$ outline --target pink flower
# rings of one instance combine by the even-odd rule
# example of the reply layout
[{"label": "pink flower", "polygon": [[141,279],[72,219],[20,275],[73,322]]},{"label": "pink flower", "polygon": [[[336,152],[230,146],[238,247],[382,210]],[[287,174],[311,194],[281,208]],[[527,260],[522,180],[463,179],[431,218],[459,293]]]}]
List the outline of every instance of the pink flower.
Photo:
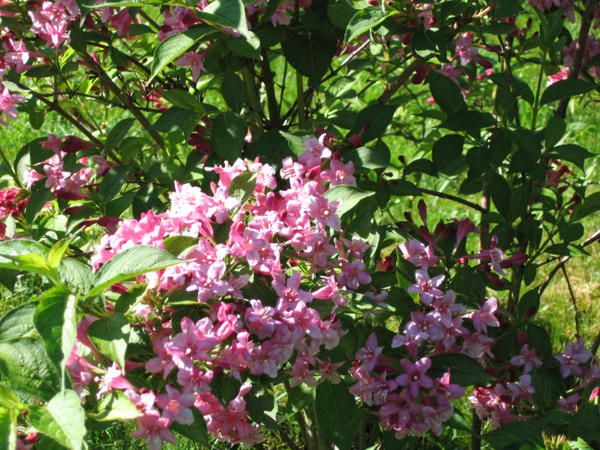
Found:
[{"label": "pink flower", "polygon": [[430,278],[428,274],[425,270],[417,270],[415,273],[416,283],[408,288],[408,292],[413,293],[418,293],[423,304],[428,306],[433,302],[434,298],[438,298],[444,295],[442,291],[438,288],[443,282],[445,278],[445,275],[440,275]]},{"label": "pink flower", "polygon": [[536,349],[530,349],[528,344],[525,344],[520,351],[520,355],[514,356],[510,361],[512,365],[519,366],[523,366],[523,372],[526,373],[532,372],[533,368],[538,368],[542,366],[542,362],[537,353]]},{"label": "pink flower", "polygon": [[583,375],[582,365],[586,363],[593,356],[591,352],[586,349],[583,339],[579,338],[575,343],[570,342],[567,345],[564,352],[555,358],[560,362],[560,372],[564,379],[572,375],[579,377]]},{"label": "pink flower", "polygon": [[155,414],[146,414],[136,420],[137,430],[133,433],[133,437],[144,438],[148,440],[148,450],[160,450],[162,447],[162,442],[164,441],[175,444],[175,438],[168,428],[171,422],[165,417]]},{"label": "pink flower", "polygon": [[126,389],[135,389],[124,376],[122,371],[115,362],[109,367],[107,368],[105,373],[98,380],[100,387],[98,391],[97,396],[99,398],[103,395],[111,392],[115,389],[123,390]]},{"label": "pink flower", "polygon": [[473,322],[475,329],[479,331],[487,332],[487,327],[498,327],[501,325],[495,315],[498,308],[497,299],[493,297],[491,297],[482,304],[479,310],[470,313],[464,316],[466,318],[470,318]]},{"label": "pink flower", "polygon": [[365,347],[356,354],[356,359],[362,363],[369,371],[373,370],[376,364],[379,357],[382,353],[384,347],[378,346],[377,338],[375,333],[371,333],[368,338],[365,344]]},{"label": "pink flower", "polygon": [[190,318],[184,317],[181,322],[181,333],[178,334],[169,342],[165,346],[166,351],[172,358],[177,367],[184,369],[192,367],[197,360],[207,360],[209,357],[207,352],[215,347],[221,341],[213,333],[213,326],[210,318],[203,318],[195,324]]},{"label": "pink flower", "polygon": [[191,52],[186,53],[177,60],[176,63],[177,66],[187,66],[191,67],[192,73],[192,80],[197,81],[201,73],[205,71],[204,64],[205,52]]},{"label": "pink flower", "polygon": [[410,395],[414,398],[418,397],[419,395],[420,388],[429,389],[433,388],[433,381],[429,376],[425,375],[431,366],[431,360],[425,357],[418,360],[414,363],[406,359],[401,359],[400,364],[404,372],[393,380],[397,385],[408,388]]},{"label": "pink flower", "polygon": [[5,125],[8,123],[8,119],[15,119],[18,114],[15,105],[24,102],[24,98],[20,95],[16,94],[11,94],[7,87],[5,85],[3,90],[0,94],[0,124]]},{"label": "pink flower", "polygon": [[365,264],[361,261],[355,261],[351,262],[346,262],[342,263],[342,271],[337,278],[339,283],[340,283],[351,289],[358,289],[360,284],[367,284],[371,282],[371,277],[365,269]]},{"label": "pink flower", "polygon": [[52,47],[57,48],[70,38],[69,37],[67,28],[71,21],[75,20],[79,12],[77,5],[73,0],[58,0],[56,1],[45,1],[40,4],[35,4],[34,9],[28,12],[30,18],[32,22],[31,31],[38,35],[43,39]]},{"label": "pink flower", "polygon": [[166,385],[166,393],[157,396],[156,401],[158,405],[163,409],[163,416],[168,419],[186,425],[191,425],[194,421],[194,417],[191,409],[190,408],[195,403],[195,396],[190,393],[181,392],[169,385]]},{"label": "pink flower", "polygon": [[435,266],[438,262],[440,258],[434,254],[434,251],[431,246],[426,246],[418,240],[410,240],[398,246],[404,258],[416,266],[426,268]]},{"label": "pink flower", "polygon": [[5,63],[10,66],[14,66],[16,74],[19,74],[27,70],[31,67],[27,64],[34,55],[34,52],[29,51],[22,39],[18,41],[9,38],[3,42],[6,51],[4,58]]}]

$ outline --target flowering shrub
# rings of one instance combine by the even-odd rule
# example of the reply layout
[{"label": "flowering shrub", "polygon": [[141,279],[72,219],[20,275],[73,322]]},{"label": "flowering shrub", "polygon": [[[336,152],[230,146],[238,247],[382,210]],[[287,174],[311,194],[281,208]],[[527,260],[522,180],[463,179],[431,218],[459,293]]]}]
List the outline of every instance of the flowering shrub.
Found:
[{"label": "flowering shrub", "polygon": [[[573,114],[595,104],[600,73],[600,6],[592,0],[459,0],[432,2],[405,0],[215,0],[188,2],[62,0],[0,3],[0,124],[39,136],[17,149],[13,141],[0,144],[0,281],[9,291],[28,278],[42,293],[0,317],[0,449],[94,448],[94,438],[118,421],[149,448],[158,449],[183,437],[205,447],[215,444],[319,449],[425,448],[434,438],[448,447],[541,448],[552,443],[579,448],[600,446],[598,397],[600,388],[597,331],[585,328],[565,265],[575,256],[586,256],[600,234],[586,229],[599,205],[593,153],[581,146]],[[539,318],[548,285],[560,270],[569,288],[576,332],[568,337]]]}]

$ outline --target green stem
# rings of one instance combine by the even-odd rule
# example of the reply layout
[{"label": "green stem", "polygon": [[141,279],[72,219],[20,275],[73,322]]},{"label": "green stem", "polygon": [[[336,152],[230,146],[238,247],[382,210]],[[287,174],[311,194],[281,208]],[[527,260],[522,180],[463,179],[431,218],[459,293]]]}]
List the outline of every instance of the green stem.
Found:
[{"label": "green stem", "polygon": [[540,104],[541,91],[543,80],[544,71],[545,51],[542,53],[541,64],[538,77],[536,90],[532,114],[531,130],[535,130],[536,127]]},{"label": "green stem", "polygon": [[297,99],[299,126],[302,129],[304,129],[306,125],[306,112],[305,108],[306,108],[304,97],[303,84],[302,75],[296,70],[296,77]]}]

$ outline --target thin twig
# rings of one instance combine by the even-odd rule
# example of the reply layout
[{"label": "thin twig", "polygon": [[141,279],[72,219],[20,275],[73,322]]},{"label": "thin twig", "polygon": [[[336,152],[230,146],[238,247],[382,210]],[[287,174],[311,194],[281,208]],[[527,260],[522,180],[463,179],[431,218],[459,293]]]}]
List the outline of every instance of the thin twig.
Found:
[{"label": "thin twig", "polygon": [[566,283],[568,287],[569,292],[571,301],[574,311],[575,319],[575,323],[576,333],[578,337],[581,336],[580,324],[581,320],[580,319],[580,315],[577,303],[576,298],[571,282],[564,265],[562,265],[561,270],[565,278]]},{"label": "thin twig", "polygon": [[18,82],[14,83],[22,89],[26,90],[37,99],[48,106],[52,110],[56,112],[67,120],[73,125],[92,142],[102,148],[104,144],[89,131],[81,122],[81,121],[74,117],[66,111],[57,103],[48,99],[43,95]]},{"label": "thin twig", "polygon": [[419,187],[419,189],[422,193],[449,200],[456,202],[473,209],[482,213],[487,213],[486,209],[479,205],[470,201],[461,198],[453,195],[442,192],[437,191]]},{"label": "thin twig", "polygon": [[388,102],[393,95],[412,75],[416,70],[418,66],[423,61],[416,59],[411,62],[397,78],[391,83],[387,86],[385,90],[381,95],[378,100],[379,103],[384,103]]},{"label": "thin twig", "polygon": [[152,126],[148,120],[133,103],[129,97],[117,86],[99,64],[98,64],[86,53],[81,53],[81,55],[84,60],[97,74],[102,82],[108,90],[112,92],[133,115],[159,147],[161,149],[165,149],[165,142],[158,132]]},{"label": "thin twig", "polygon": [[274,88],[274,80],[269,61],[267,50],[262,48],[260,61],[261,63],[263,82],[266,90],[269,113],[269,120],[271,127],[278,128],[281,124],[281,120],[279,112],[279,105],[278,105]]}]

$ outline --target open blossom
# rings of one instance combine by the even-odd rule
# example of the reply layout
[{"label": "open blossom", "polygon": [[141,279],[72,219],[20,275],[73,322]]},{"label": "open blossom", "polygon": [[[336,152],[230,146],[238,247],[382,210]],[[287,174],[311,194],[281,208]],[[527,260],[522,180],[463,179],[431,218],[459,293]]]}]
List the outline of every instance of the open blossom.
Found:
[{"label": "open blossom", "polygon": [[575,376],[579,377],[583,376],[584,372],[583,368],[581,366],[589,361],[593,356],[591,352],[585,348],[584,339],[580,339],[574,343],[572,342],[568,343],[563,353],[555,357],[560,362],[560,372],[563,377],[566,378],[570,376]]},{"label": "open blossom", "polygon": [[393,380],[400,386],[407,387],[412,397],[418,397],[420,388],[429,389],[433,386],[433,381],[429,376],[425,375],[431,366],[431,360],[428,358],[422,358],[414,363],[406,359],[401,359],[400,364],[404,372]]},{"label": "open blossom", "polygon": [[430,305],[434,299],[443,296],[443,292],[439,288],[445,279],[444,275],[440,275],[430,278],[429,274],[424,270],[417,270],[415,273],[416,283],[409,288],[408,292],[418,293],[423,304]]},{"label": "open blossom", "polygon": [[175,443],[175,437],[169,429],[171,422],[170,420],[155,413],[148,414],[145,414],[136,420],[137,429],[132,435],[139,438],[145,438],[147,441],[149,450],[161,450],[163,441],[173,443]]},{"label": "open blossom", "polygon": [[33,9],[28,12],[30,18],[32,22],[31,30],[47,42],[50,47],[58,48],[69,39],[68,28],[69,24],[77,18],[79,11],[77,4],[72,0],[58,0],[56,1],[45,1],[40,4],[35,4]]},{"label": "open blossom", "polygon": [[205,52],[191,52],[186,53],[182,56],[176,61],[176,65],[184,67],[190,67],[192,72],[192,80],[197,81],[201,73],[205,71],[204,64]]},{"label": "open blossom", "polygon": [[8,119],[15,119],[17,115],[16,105],[23,102],[24,98],[20,95],[16,94],[11,94],[8,87],[4,86],[2,92],[0,92],[0,124],[5,125],[8,123]]},{"label": "open blossom", "polygon": [[493,297],[484,302],[479,309],[466,315],[465,317],[472,319],[474,327],[479,331],[487,332],[487,327],[498,327],[501,325],[495,315],[498,308],[497,299]]},{"label": "open blossom", "polygon": [[530,349],[528,344],[525,344],[521,349],[519,355],[513,357],[510,361],[512,365],[519,366],[523,366],[523,373],[530,373],[534,368],[542,367],[542,362],[537,353],[536,349]]},{"label": "open blossom", "polygon": [[398,246],[404,258],[416,266],[426,268],[435,266],[439,261],[440,258],[434,254],[434,251],[431,245],[426,246],[421,242],[417,240],[410,240]]}]

